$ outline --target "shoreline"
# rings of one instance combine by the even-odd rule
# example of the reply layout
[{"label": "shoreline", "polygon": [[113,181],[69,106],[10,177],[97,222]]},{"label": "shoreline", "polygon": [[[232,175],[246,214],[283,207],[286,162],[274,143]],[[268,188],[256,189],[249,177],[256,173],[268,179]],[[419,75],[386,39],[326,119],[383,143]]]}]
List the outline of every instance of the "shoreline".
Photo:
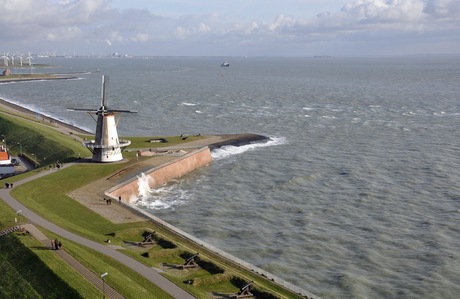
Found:
[{"label": "shoreline", "polygon": [[[114,205],[115,210],[107,211],[106,207],[103,205],[105,213],[102,214],[94,209],[94,206],[100,206],[101,198],[110,197],[110,190],[120,186],[114,182],[119,180],[124,183],[134,176],[132,173],[124,173],[120,178],[113,180],[102,179],[76,190],[72,191],[67,195],[114,223],[120,222],[118,218],[123,218],[124,221],[132,222],[136,222],[140,220],[150,221],[179,236],[195,244],[216,258],[220,258],[230,262],[236,266],[242,268],[276,284],[294,293],[299,294],[308,298],[316,298],[313,294],[286,281],[262,269],[205,242],[175,227],[150,213],[124,201],[122,205]],[[210,135],[206,138],[201,140],[193,141],[176,146],[178,148],[182,147],[193,152],[199,147],[207,146],[210,150],[229,145],[234,146],[240,146],[256,142],[260,142],[271,139],[263,135],[247,134],[232,134]],[[54,119],[7,101],[0,99],[0,109],[7,109],[12,114],[18,117],[39,115],[49,121],[53,121],[59,125],[58,130],[64,128],[67,130],[84,131],[69,124]],[[167,164],[174,162],[167,159],[160,159],[158,163],[157,167],[161,168]],[[82,202],[80,197],[84,197],[87,202]],[[135,171],[136,173],[140,169],[138,164]],[[96,190],[105,190],[101,192],[96,192]],[[114,202],[118,198],[112,198]],[[94,190],[90,187],[94,185]],[[178,159],[175,156],[174,161]]]},{"label": "shoreline", "polygon": [[90,132],[52,117],[43,114],[21,106],[19,105],[0,98],[0,110],[4,110],[8,113],[15,115],[19,117],[23,117],[24,115],[35,118],[38,114],[43,121],[46,121],[52,124],[55,124],[68,130],[70,130],[80,134],[94,134]]},{"label": "shoreline", "polygon": [[44,76],[38,77],[40,76],[34,77],[14,77],[10,78],[10,76],[2,76],[4,77],[3,79],[1,75],[0,77],[0,84],[3,83],[27,82],[34,81],[58,80],[67,80],[78,79],[78,77],[74,76],[51,75],[49,76]]},{"label": "shoreline", "polygon": [[[209,137],[200,141],[187,142],[183,144],[182,148],[208,146],[211,151],[222,146],[240,146],[256,142],[261,142],[269,140],[270,138],[266,136],[252,133],[238,133],[234,134],[226,134],[204,135]],[[95,134],[86,130],[57,119],[32,110],[0,98],[0,110],[5,110],[7,114],[8,112],[19,117],[23,117],[23,115],[36,118],[37,114],[45,122],[56,125],[57,129],[61,128],[61,131],[66,131],[71,134],[75,133],[93,135]],[[126,150],[131,151],[128,147]],[[175,147],[180,148],[181,146],[177,146]]]}]

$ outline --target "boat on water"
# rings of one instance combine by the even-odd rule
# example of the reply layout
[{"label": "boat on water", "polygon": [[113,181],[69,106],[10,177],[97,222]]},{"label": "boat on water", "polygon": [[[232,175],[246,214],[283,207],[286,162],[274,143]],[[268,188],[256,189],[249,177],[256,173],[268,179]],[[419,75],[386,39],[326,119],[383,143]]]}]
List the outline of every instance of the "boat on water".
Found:
[{"label": "boat on water", "polygon": [[224,61],[221,65],[221,67],[229,67],[230,65],[228,61]]}]

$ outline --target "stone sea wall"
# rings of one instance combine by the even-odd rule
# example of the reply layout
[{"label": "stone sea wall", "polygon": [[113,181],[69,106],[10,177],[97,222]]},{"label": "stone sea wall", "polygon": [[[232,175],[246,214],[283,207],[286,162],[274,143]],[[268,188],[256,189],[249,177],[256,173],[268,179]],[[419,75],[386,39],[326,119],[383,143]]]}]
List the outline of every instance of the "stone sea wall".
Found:
[{"label": "stone sea wall", "polygon": [[[206,166],[212,161],[211,154],[209,147],[204,147],[191,152],[172,161],[166,163],[154,168],[143,174],[149,177],[149,188],[156,188],[172,180],[183,176],[186,174],[191,172],[196,169]],[[106,194],[116,199],[120,197],[125,201],[131,202],[137,200],[139,195],[139,189],[138,178],[136,177],[131,179],[113,187],[106,191]]]}]

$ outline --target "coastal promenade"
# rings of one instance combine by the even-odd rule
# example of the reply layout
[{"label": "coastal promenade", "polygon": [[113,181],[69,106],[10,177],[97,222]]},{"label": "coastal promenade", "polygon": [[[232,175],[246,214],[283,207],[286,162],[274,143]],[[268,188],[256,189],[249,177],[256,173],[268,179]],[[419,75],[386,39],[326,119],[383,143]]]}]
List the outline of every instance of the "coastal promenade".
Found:
[{"label": "coastal promenade", "polygon": [[[20,203],[10,195],[11,189],[2,188],[0,191],[0,197],[10,206],[16,211],[21,210],[21,216],[26,218],[29,222],[46,229],[64,238],[97,251],[116,260],[135,271],[168,293],[175,298],[191,299],[196,298],[161,275],[156,271],[133,259],[117,251],[109,245],[104,245],[79,236],[60,227],[52,223],[33,212]],[[29,177],[21,181],[15,182],[15,188],[23,184],[58,170],[52,171],[43,171],[34,176]],[[65,167],[70,167],[74,163],[69,163],[63,166]]]},{"label": "coastal promenade", "polygon": [[[142,159],[111,176],[94,182],[82,188],[74,190],[67,195],[114,223],[122,223],[144,221],[153,221],[179,236],[183,237],[205,249],[212,255],[232,263],[237,267],[241,267],[293,292],[306,298],[319,298],[312,294],[285,281],[257,267],[237,258],[194,237],[162,221],[143,211],[132,206],[123,198],[123,204],[110,205],[108,208],[103,202],[108,190],[121,183],[136,177],[142,172],[151,170],[152,168],[162,166],[177,158],[176,156],[160,155],[152,159]],[[0,189],[0,196],[15,210],[22,210],[21,215],[27,218],[31,222],[67,239],[93,249],[117,260],[140,274],[176,298],[194,298],[193,296],[159,274],[157,270],[148,267],[120,253],[111,245],[98,243],[81,237],[63,229],[47,221],[26,208],[10,196],[9,189]],[[219,135],[203,136],[198,140],[193,140],[174,146],[162,147],[160,152],[170,151],[191,152],[206,146],[212,149],[228,145],[237,146],[249,144],[253,142],[262,142],[269,139],[265,136],[254,134],[223,134]],[[88,133],[70,125],[43,116],[43,121],[53,124],[52,128],[80,142],[78,133]],[[0,100],[0,109],[19,117],[24,113],[31,116],[31,111]],[[53,172],[57,170],[41,171],[35,176],[16,182],[15,187],[32,180]],[[128,151],[137,151],[148,156],[154,152],[147,148],[133,148]],[[78,163],[88,163],[89,159],[81,159]],[[76,163],[66,163],[63,168],[68,167]]]}]

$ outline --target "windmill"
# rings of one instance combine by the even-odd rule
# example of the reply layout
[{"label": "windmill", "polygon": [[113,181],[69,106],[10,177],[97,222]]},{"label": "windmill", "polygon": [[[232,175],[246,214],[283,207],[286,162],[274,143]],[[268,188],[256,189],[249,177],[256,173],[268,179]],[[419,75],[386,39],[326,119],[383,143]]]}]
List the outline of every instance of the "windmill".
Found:
[{"label": "windmill", "polygon": [[23,65],[23,54],[21,54],[19,55],[20,63],[21,68]]},{"label": "windmill", "polygon": [[15,54],[14,52],[11,56],[11,63],[13,67],[14,65],[14,61],[15,57],[14,59],[15,55]]},{"label": "windmill", "polygon": [[[87,147],[93,154],[92,160],[96,162],[113,162],[123,160],[122,151],[131,144],[131,141],[118,139],[117,126],[118,121],[115,120],[115,114],[124,112],[127,113],[137,113],[137,111],[109,109],[107,106],[107,97],[106,88],[108,81],[108,76],[102,76],[101,100],[101,104],[100,108],[96,110],[92,109],[78,108],[69,108],[69,110],[78,111],[87,111],[96,122],[95,140],[88,141],[84,141],[83,145]],[[96,118],[92,115],[94,114],[98,117]]]}]

